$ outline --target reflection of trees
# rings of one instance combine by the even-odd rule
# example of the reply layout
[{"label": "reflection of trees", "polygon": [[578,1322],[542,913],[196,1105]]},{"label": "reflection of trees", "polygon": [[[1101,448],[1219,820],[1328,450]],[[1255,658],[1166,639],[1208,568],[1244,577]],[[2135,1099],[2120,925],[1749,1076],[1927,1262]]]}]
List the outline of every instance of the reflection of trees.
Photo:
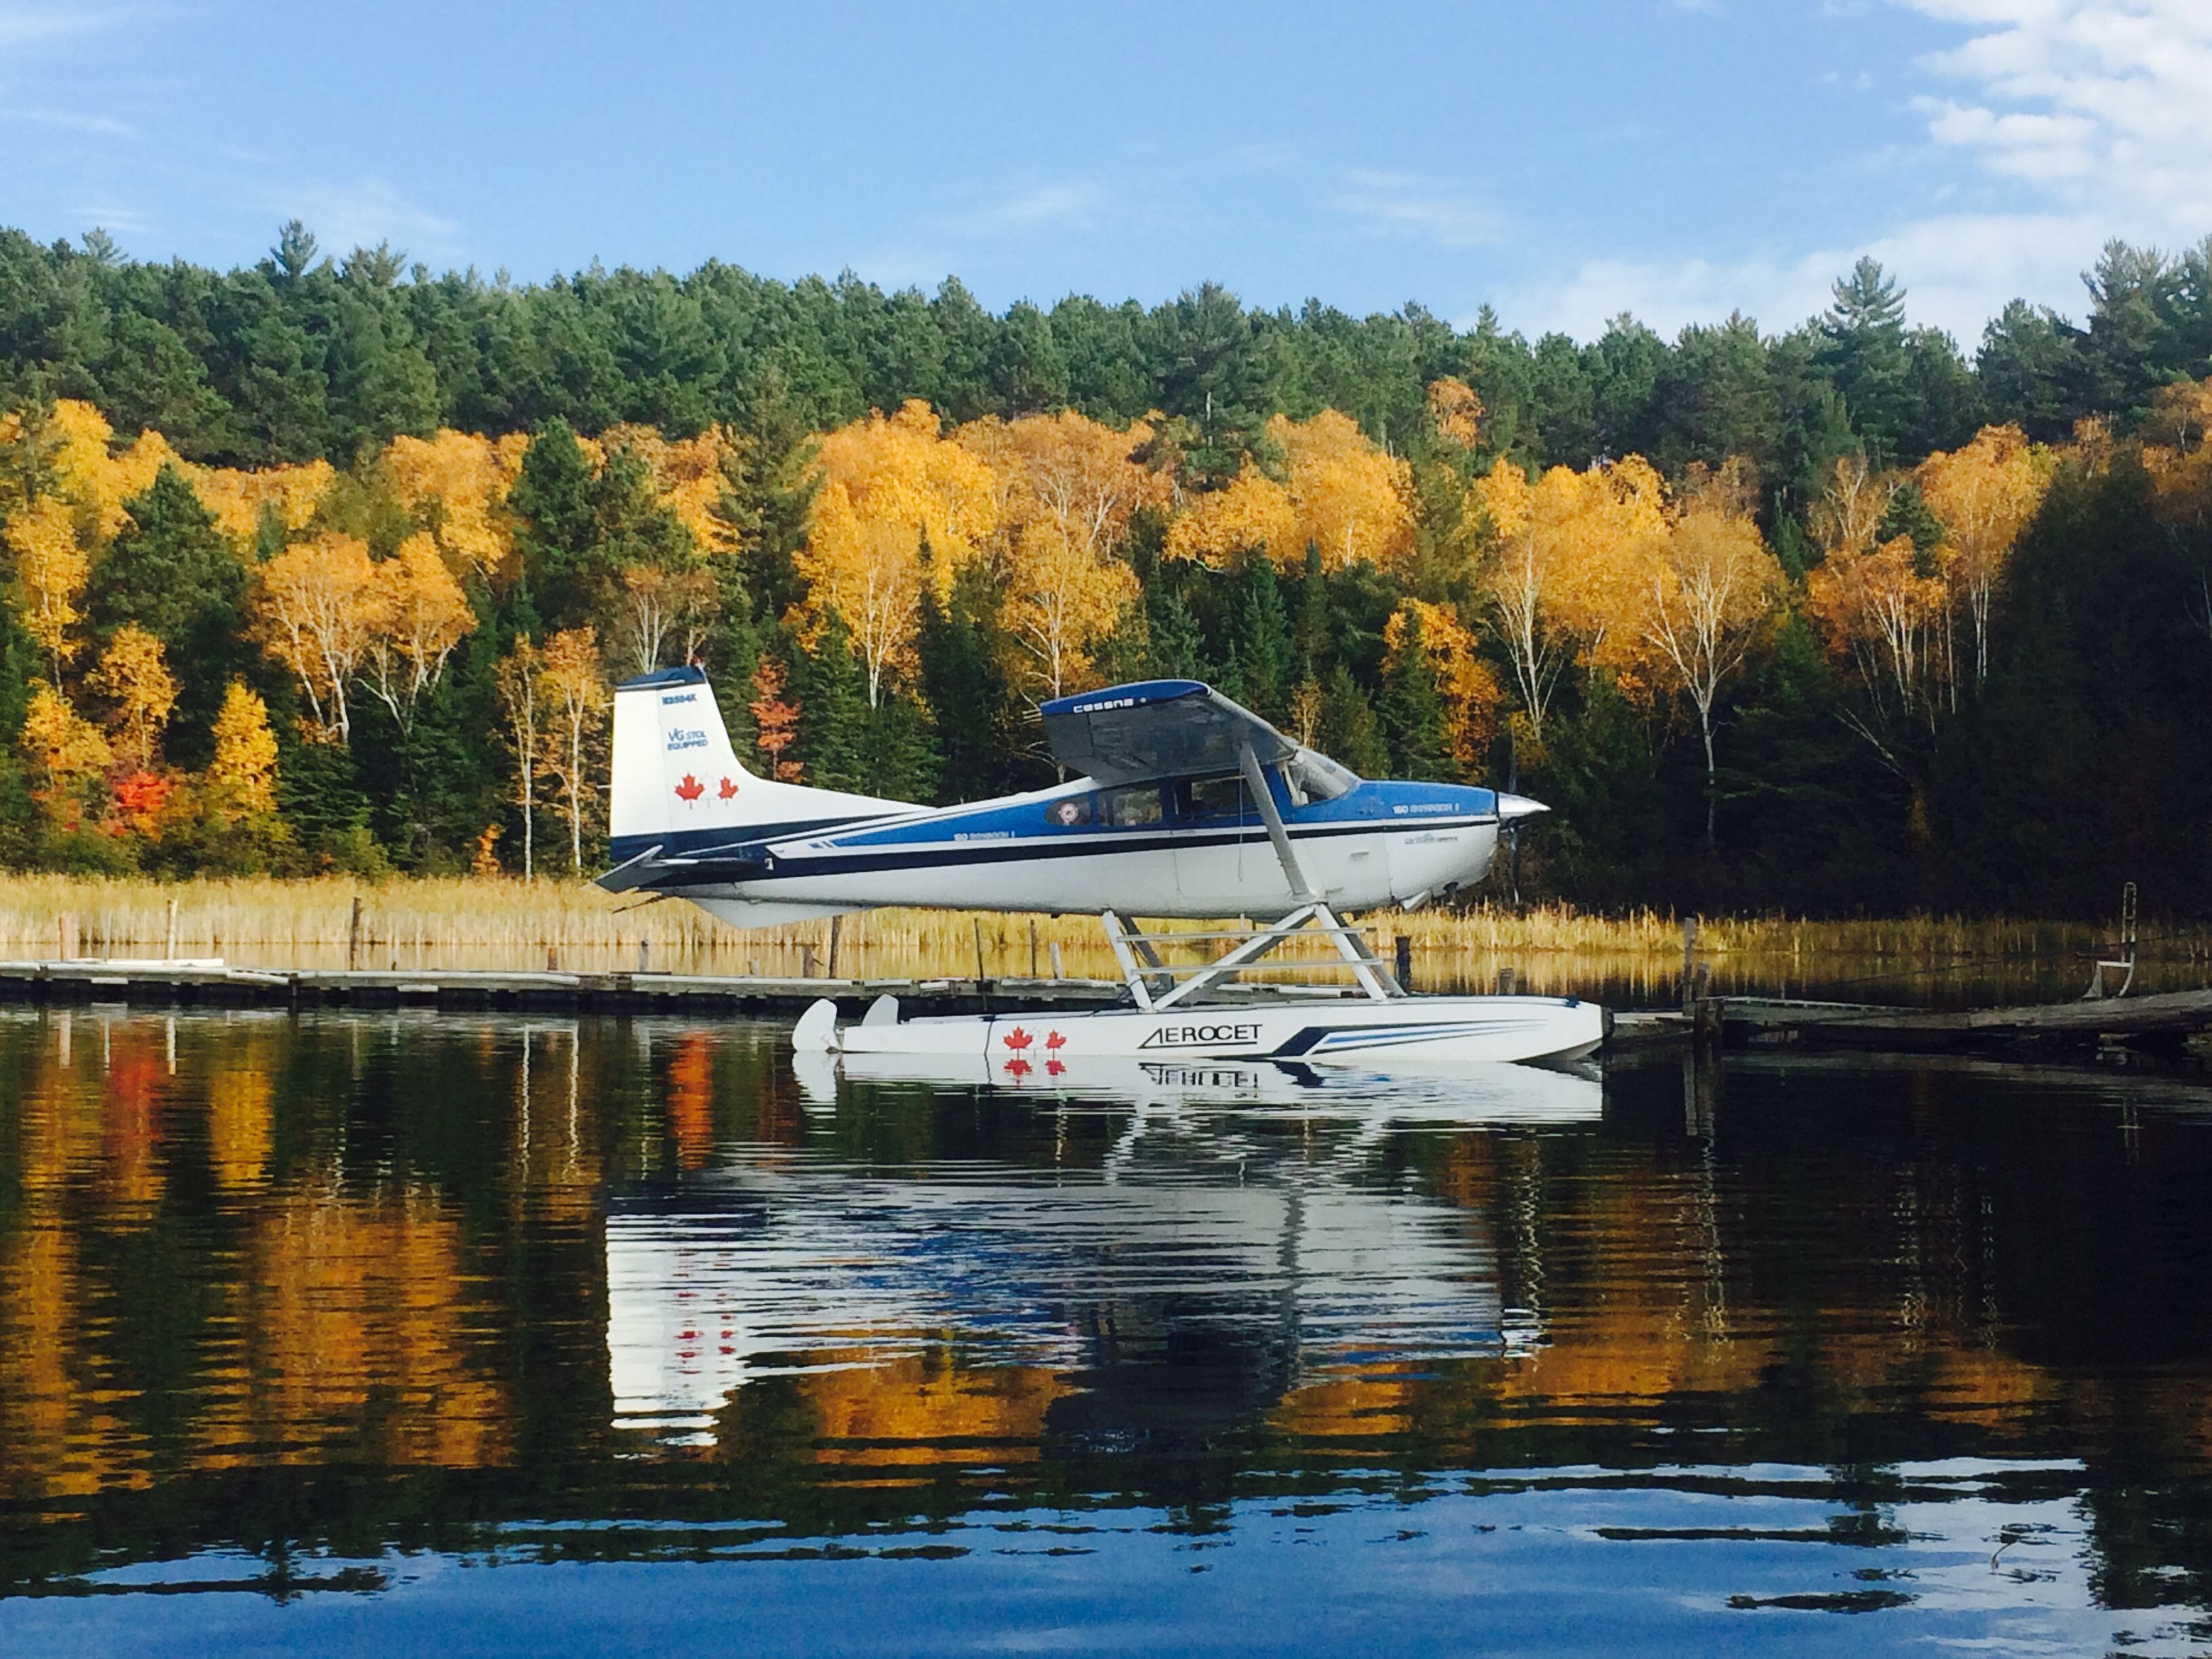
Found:
[{"label": "reflection of trees", "polygon": [[[931,1163],[986,1162],[1026,1180],[1097,1181],[1127,1113],[873,1089],[810,1124],[765,1033],[569,1022],[181,1022],[173,1076],[161,1022],[77,1016],[0,1025],[0,1492],[35,1521],[0,1520],[0,1583],[196,1545],[413,1538],[456,1544],[515,1519],[753,1518],[760,1536],[844,1531],[1005,1504],[1153,1503],[1194,1518],[1243,1493],[1317,1492],[1439,1469],[1646,1468],[1674,1462],[1826,1463],[1853,1501],[1880,1503],[1886,1464],[1955,1455],[2082,1457],[2102,1592],[2118,1602],[2212,1591],[2205,1362],[2212,1344],[2204,1134],[2147,1115],[2133,1163],[2094,1105],[1923,1072],[1893,1085],[1863,1073],[1731,1068],[1724,1097],[1666,1070],[1616,1073],[1602,1127],[1427,1133],[1381,1140],[1330,1179],[1454,1207],[1528,1346],[1495,1356],[1405,1363],[1309,1352],[1278,1284],[1216,1297],[1205,1317],[1141,1287],[1069,1307],[1078,1363],[1006,1362],[943,1331],[808,1353],[802,1370],[747,1380],[717,1415],[711,1451],[664,1449],[611,1429],[604,1209],[610,1188],[672,1191],[738,1155],[770,1180],[828,1158],[885,1179],[922,1180]],[[1154,1146],[1203,1185],[1315,1167],[1341,1150],[1309,1124],[1200,1118]],[[566,1554],[675,1552],[701,1547],[684,1529],[586,1528],[557,1535]]]}]

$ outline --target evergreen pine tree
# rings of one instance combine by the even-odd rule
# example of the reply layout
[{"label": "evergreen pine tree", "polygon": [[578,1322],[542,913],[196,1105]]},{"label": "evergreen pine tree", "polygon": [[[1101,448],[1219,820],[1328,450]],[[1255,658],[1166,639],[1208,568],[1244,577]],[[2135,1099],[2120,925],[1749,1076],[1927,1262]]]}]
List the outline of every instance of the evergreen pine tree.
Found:
[{"label": "evergreen pine tree", "polygon": [[126,503],[127,522],[106,550],[88,588],[90,615],[95,634],[104,640],[125,623],[136,623],[160,639],[179,690],[168,735],[169,758],[188,767],[202,766],[211,753],[210,727],[229,681],[245,667],[246,651],[240,640],[240,604],[247,579],[229,544],[181,471],[165,464],[147,491]]},{"label": "evergreen pine tree", "polygon": [[1424,650],[1418,616],[1408,612],[1400,647],[1386,662],[1379,714],[1392,764],[1399,775],[1419,779],[1435,779],[1448,776],[1454,769],[1444,704],[1434,669]]},{"label": "evergreen pine tree", "polygon": [[866,747],[870,711],[865,698],[863,673],[851,646],[849,632],[842,619],[832,611],[812,652],[793,651],[794,677],[801,712],[794,753],[805,768],[805,781],[819,787],[868,793],[873,779]]},{"label": "evergreen pine tree", "polygon": [[1293,680],[1291,639],[1279,580],[1272,560],[1262,554],[1254,556],[1245,574],[1237,643],[1245,698],[1255,712],[1273,721],[1284,720]]},{"label": "evergreen pine tree", "polygon": [[1323,684],[1316,747],[1362,776],[1379,776],[1389,771],[1389,756],[1375,709],[1366,693],[1343,664],[1334,665]]},{"label": "evergreen pine tree", "polygon": [[592,601],[590,565],[598,539],[592,474],[588,459],[567,422],[557,417],[544,423],[533,437],[507,504],[517,520],[514,545],[538,616],[549,633],[588,622]]}]

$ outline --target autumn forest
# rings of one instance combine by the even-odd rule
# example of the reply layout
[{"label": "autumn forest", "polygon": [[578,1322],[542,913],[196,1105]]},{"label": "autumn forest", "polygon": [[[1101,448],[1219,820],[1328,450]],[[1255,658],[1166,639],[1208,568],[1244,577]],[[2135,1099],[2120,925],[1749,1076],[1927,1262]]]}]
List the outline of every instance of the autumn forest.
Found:
[{"label": "autumn forest", "polygon": [[1199,676],[1363,773],[1508,782],[1555,808],[1489,898],[1840,914],[1930,909],[2095,915],[2132,878],[2154,913],[2197,915],[2212,907],[2212,245],[2174,256],[2114,243],[2088,274],[2079,318],[2015,301],[1969,343],[1913,324],[1905,282],[1868,260],[1838,277],[1828,310],[1779,332],[1739,316],[1666,338],[1625,315],[1589,343],[1427,313],[1253,309],[1211,285],[1152,307],[1079,298],[990,313],[959,285],[888,293],[851,276],[785,284],[715,263],[687,274],[597,268],[533,286],[409,265],[386,246],[329,258],[294,223],[261,262],[228,272],[128,259],[102,234],[50,246],[0,232],[0,864],[87,872],[592,872],[603,858],[606,725],[612,684],[659,665],[705,664],[740,752],[763,773],[929,801],[969,799],[1050,781],[1036,710],[1048,697],[1125,678]]}]

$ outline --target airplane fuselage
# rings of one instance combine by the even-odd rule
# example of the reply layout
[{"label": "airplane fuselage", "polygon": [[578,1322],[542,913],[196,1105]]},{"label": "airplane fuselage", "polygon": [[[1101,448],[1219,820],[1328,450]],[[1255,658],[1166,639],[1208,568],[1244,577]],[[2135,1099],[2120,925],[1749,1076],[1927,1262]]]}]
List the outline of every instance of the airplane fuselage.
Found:
[{"label": "airplane fuselage", "polygon": [[[1122,910],[1168,917],[1281,916],[1298,905],[1256,805],[1234,778],[1200,778],[1105,787],[1083,778],[1030,794],[845,823],[672,830],[617,841],[617,862],[658,847],[663,864],[653,884],[738,926],[754,925],[774,911],[906,906],[1057,912]],[[1315,893],[1340,910],[1418,902],[1481,879],[1490,869],[1499,831],[1498,797],[1488,788],[1368,780],[1331,799],[1297,799],[1275,769],[1267,781],[1297,861]]]}]

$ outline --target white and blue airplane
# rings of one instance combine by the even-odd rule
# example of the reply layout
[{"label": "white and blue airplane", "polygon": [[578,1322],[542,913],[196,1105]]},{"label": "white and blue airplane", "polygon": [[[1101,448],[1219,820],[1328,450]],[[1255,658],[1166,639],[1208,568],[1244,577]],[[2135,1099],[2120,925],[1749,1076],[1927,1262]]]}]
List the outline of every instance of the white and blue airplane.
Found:
[{"label": "white and blue airplane", "polygon": [[[679,666],[626,681],[616,693],[611,817],[615,865],[600,886],[684,898],[738,928],[775,926],[883,906],[1099,914],[1123,968],[1133,1006],[1048,1019],[966,1017],[902,1021],[889,998],[842,1031],[827,1001],[808,1012],[794,1036],[803,1048],[1003,1058],[1029,1073],[1084,1055],[1370,1062],[1384,1049],[1431,1060],[1510,1060],[1579,1057],[1602,1041],[1603,1011],[1577,1000],[1525,997],[1408,998],[1340,914],[1425,905],[1487,875],[1503,827],[1547,809],[1530,799],[1478,787],[1363,780],[1199,681],[1159,680],[1108,688],[1045,703],[1043,729],[1068,781],[1030,793],[939,808],[757,777],[737,761],[703,671]],[[1304,927],[1328,937],[1366,998],[1329,1004],[1199,1000]],[[1144,934],[1131,918],[1251,918],[1267,924],[1253,933]],[[1242,942],[1199,969],[1171,969],[1155,947],[1161,939]]]}]

